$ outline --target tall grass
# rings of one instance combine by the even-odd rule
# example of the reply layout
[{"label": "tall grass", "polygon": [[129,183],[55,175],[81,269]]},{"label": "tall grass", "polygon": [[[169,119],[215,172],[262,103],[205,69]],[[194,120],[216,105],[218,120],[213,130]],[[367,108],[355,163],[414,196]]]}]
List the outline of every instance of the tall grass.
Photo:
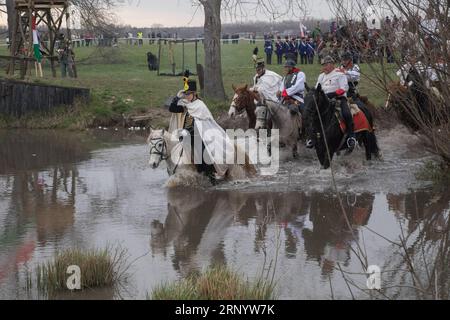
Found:
[{"label": "tall grass", "polygon": [[[70,275],[67,272],[68,267],[74,265],[79,267],[81,271],[81,290],[106,287],[112,287],[119,283],[124,274],[124,264],[126,257],[126,251],[122,249],[108,247],[104,249],[93,249],[89,250],[71,249],[57,253],[52,261],[38,265],[35,271],[36,287],[40,293],[51,295],[58,292],[65,291],[70,291],[67,287],[67,280]],[[32,288],[32,277],[28,276],[27,287]]]},{"label": "tall grass", "polygon": [[199,275],[193,275],[183,280],[173,283],[161,285],[153,290],[150,298],[154,300],[270,300],[275,299],[275,290],[274,285],[264,280],[260,279],[255,282],[251,282],[239,274],[230,270],[223,266],[216,266],[208,269],[203,273]]}]

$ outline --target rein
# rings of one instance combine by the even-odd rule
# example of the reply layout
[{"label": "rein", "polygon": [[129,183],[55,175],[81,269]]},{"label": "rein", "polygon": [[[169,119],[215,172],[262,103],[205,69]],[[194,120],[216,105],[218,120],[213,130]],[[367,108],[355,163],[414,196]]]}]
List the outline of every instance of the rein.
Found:
[{"label": "rein", "polygon": [[[163,161],[168,160],[167,149],[167,145],[163,137],[159,138],[154,138],[150,139],[151,145],[152,145],[150,149],[150,155],[156,155],[160,156],[160,161]],[[161,141],[162,143],[162,147],[158,149],[158,145]]]},{"label": "rein", "polygon": [[[160,162],[165,161],[169,159],[167,144],[164,138],[160,137],[161,138],[154,138],[150,139],[150,144],[151,142],[152,146],[150,149],[150,155],[156,155],[160,156]],[[184,149],[182,148],[179,159],[178,160],[174,168],[171,173],[168,174],[172,175],[176,175],[175,174],[178,168],[184,152]],[[162,147],[158,149],[158,145],[161,141],[162,143]]]},{"label": "rein", "polygon": [[244,109],[248,114],[254,103],[255,97],[252,97],[252,94],[248,91],[237,94],[237,96],[233,99],[232,104],[233,102],[234,106],[238,112],[238,114],[244,113]]}]

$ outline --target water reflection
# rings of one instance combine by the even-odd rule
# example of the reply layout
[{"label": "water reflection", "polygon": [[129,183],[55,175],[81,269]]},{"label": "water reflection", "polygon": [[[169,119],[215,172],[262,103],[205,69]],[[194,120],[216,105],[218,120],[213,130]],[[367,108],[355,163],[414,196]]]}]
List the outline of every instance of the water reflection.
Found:
[{"label": "water reflection", "polygon": [[38,132],[16,131],[0,131],[0,173],[1,187],[0,202],[6,209],[0,216],[0,284],[5,281],[8,275],[19,270],[22,265],[27,265],[32,258],[37,247],[57,246],[59,240],[74,223],[75,205],[78,172],[75,163],[89,158],[89,151],[83,143],[74,137],[69,137],[49,131]]},{"label": "water reflection", "polygon": [[448,226],[444,215],[449,208],[450,198],[450,193],[448,189],[440,192],[432,193],[431,196],[429,191],[423,190],[412,191],[408,194],[392,195],[388,195],[387,199],[390,209],[395,213],[397,217],[407,221],[407,234],[412,234],[420,227],[422,222],[426,221],[424,233],[425,231],[426,240],[436,241],[440,239],[442,232],[448,231]]},{"label": "water reflection", "polygon": [[89,159],[90,146],[87,142],[85,135],[72,133],[56,131],[3,130],[0,130],[0,175],[15,173],[21,171],[30,171],[43,169],[52,166],[75,163]]},{"label": "water reflection", "polygon": [[[313,262],[319,267],[320,274],[325,281],[334,276],[342,277],[337,266],[355,272],[361,272],[360,257],[355,256],[356,243],[367,249],[361,238],[365,225],[373,229],[377,224],[371,223],[376,197],[373,193],[345,193],[341,195],[342,205],[348,217],[348,223],[342,212],[340,200],[332,193],[314,192],[309,194],[298,192],[276,193],[238,193],[230,191],[202,192],[185,189],[168,191],[168,214],[164,222],[156,220],[152,223],[151,247],[153,254],[169,255],[175,269],[183,276],[205,265],[216,263],[227,263],[225,258],[231,250],[244,250],[248,243],[241,242],[237,248],[226,248],[226,239],[234,236],[233,229],[244,227],[253,232],[253,252],[257,255],[274,239],[267,239],[268,230],[275,227],[282,230],[284,248],[281,252],[285,259],[302,260]],[[406,194],[395,195],[391,194],[386,195],[383,202],[396,217],[394,221],[386,220],[378,230],[380,236],[371,237],[368,255],[373,257],[380,248],[385,248],[387,239],[381,237],[387,231],[396,235],[391,241],[397,241],[402,234],[406,238],[405,243],[412,241],[412,246],[406,248],[412,254],[420,249],[435,247],[429,252],[421,252],[423,260],[431,264],[448,257],[448,244],[450,195],[448,191],[419,190]],[[390,246],[383,254],[386,258],[384,270],[408,269],[408,256],[397,249]],[[402,287],[410,281],[408,277],[390,274],[386,276],[386,283],[394,283],[402,289],[396,293],[400,297],[400,292],[409,297],[411,293]],[[448,264],[443,263],[439,271],[440,279],[448,279]],[[449,282],[444,281],[440,287],[441,297],[444,297],[445,287]],[[415,271],[422,276],[427,272],[419,268]],[[431,252],[440,246],[439,255]],[[403,230],[402,224],[407,225],[407,229]]]},{"label": "water reflection", "polygon": [[[225,191],[209,192],[193,191],[189,189],[168,190],[168,214],[164,223],[156,219],[152,224],[151,248],[153,253],[167,255],[170,246],[174,246],[172,259],[175,269],[180,271],[182,267],[200,261],[223,262],[223,243],[228,227],[233,225],[247,226],[255,224],[254,241],[254,252],[259,254],[266,240],[267,230],[271,225],[278,225],[284,232],[284,257],[294,260],[303,246],[307,259],[321,264],[323,275],[333,272],[335,263],[340,262],[348,266],[351,244],[355,241],[340,209],[338,199],[331,194],[317,193],[307,194],[300,192],[276,193],[238,193]],[[368,224],[372,210],[375,197],[367,193],[359,195],[350,194],[343,196],[347,200],[344,207],[350,219],[354,234],[358,234],[358,228]]]}]

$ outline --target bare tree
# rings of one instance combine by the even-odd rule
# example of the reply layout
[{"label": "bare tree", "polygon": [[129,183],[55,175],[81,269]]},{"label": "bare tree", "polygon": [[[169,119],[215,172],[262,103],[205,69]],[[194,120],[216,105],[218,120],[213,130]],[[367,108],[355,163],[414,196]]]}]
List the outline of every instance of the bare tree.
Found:
[{"label": "bare tree", "polygon": [[12,33],[14,29],[15,19],[16,14],[15,13],[15,9],[14,0],[6,0],[5,2],[7,14],[8,30],[9,39],[12,39]]},{"label": "bare tree", "polygon": [[[117,0],[69,0],[70,4],[72,5],[74,10],[80,17],[80,21],[84,28],[99,31],[101,32],[108,29],[114,23],[114,17],[111,10],[118,4]],[[16,17],[15,8],[15,0],[5,0],[6,11],[8,16],[8,22],[9,38],[12,39],[12,34],[14,27]]]},{"label": "bare tree", "polygon": [[250,12],[255,15],[262,15],[269,16],[273,20],[286,16],[306,16],[305,4],[306,0],[257,0],[253,1],[235,0],[198,0],[193,2],[203,7],[205,16],[204,33],[205,43],[204,41],[205,59],[205,84],[204,93],[206,97],[224,101],[226,97],[223,82],[221,60],[221,30],[222,26],[221,13],[235,19],[248,17]]},{"label": "bare tree", "polygon": [[[402,0],[384,1],[367,0],[361,1],[343,0],[329,0],[330,7],[335,11],[337,17],[348,26],[356,23],[351,20],[356,17],[361,20],[361,26],[354,28],[349,27],[349,39],[344,40],[343,47],[355,49],[352,39],[360,39],[360,30],[367,30],[367,45],[357,49],[366,57],[371,72],[370,77],[366,75],[365,79],[385,92],[388,99],[386,104],[392,112],[398,115],[399,120],[411,129],[420,133],[429,147],[430,151],[440,156],[449,166],[450,160],[450,92],[449,86],[450,32],[448,28],[450,17],[450,2],[434,0],[421,1],[417,0]],[[375,40],[376,46],[370,46],[371,40]],[[388,55],[392,61],[385,60]],[[385,16],[390,16],[389,21]]]},{"label": "bare tree", "polygon": [[72,6],[73,6],[75,14],[79,15],[80,23],[84,29],[89,30],[93,32],[108,33],[112,28],[116,20],[113,11],[114,7],[119,3],[117,0],[70,0]]}]

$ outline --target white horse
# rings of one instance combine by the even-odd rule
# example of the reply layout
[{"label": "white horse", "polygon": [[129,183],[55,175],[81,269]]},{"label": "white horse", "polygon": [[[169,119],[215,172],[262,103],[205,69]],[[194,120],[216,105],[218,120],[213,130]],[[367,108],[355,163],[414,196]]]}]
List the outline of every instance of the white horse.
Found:
[{"label": "white horse", "polygon": [[[157,169],[164,160],[167,164],[167,169],[169,176],[173,176],[179,171],[183,170],[184,172],[188,171],[196,173],[198,172],[196,166],[194,165],[190,156],[187,152],[184,152],[183,145],[179,138],[177,133],[172,134],[165,130],[151,130],[147,142],[150,148],[150,157],[149,164],[153,169]],[[245,164],[230,164],[225,177],[225,180],[237,180],[252,177],[257,173],[255,167],[251,164],[247,154],[245,157]],[[235,150],[237,153],[237,147],[235,143]]]}]

